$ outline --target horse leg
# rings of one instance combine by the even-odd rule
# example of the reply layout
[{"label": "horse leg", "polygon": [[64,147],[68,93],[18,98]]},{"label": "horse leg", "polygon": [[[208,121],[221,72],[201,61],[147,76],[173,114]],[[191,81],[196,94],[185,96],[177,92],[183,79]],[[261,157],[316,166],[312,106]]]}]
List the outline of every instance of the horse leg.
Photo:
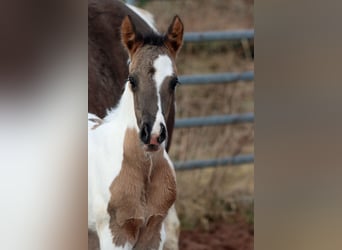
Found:
[{"label": "horse leg", "polygon": [[96,233],[97,232],[94,232],[88,229],[88,250],[100,250],[100,246],[99,239]]},{"label": "horse leg", "polygon": [[166,238],[163,250],[177,250],[179,249],[178,242],[180,230],[180,221],[179,221],[175,207],[175,205],[174,205],[169,209],[168,214],[164,222],[165,226],[166,236]]}]

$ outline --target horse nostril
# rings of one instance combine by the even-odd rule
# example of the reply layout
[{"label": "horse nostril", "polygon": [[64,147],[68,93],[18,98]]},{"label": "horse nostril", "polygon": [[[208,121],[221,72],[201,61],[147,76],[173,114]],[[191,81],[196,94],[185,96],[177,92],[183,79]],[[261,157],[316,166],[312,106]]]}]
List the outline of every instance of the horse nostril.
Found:
[{"label": "horse nostril", "polygon": [[150,132],[149,125],[146,123],[144,123],[141,129],[140,134],[140,138],[143,143],[148,144],[150,139]]},{"label": "horse nostril", "polygon": [[160,135],[158,138],[158,143],[160,144],[165,140],[167,135],[166,136],[166,131],[165,127],[161,122],[160,124],[161,128]]}]

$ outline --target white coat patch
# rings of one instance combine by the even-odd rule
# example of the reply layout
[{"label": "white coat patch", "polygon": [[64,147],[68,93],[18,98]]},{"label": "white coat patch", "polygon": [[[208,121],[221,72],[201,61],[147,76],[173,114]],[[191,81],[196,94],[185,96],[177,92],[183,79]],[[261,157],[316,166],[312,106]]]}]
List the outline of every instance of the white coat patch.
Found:
[{"label": "white coat patch", "polygon": [[159,134],[160,130],[161,130],[160,125],[160,123],[164,124],[165,128],[165,120],[162,114],[160,91],[162,84],[166,77],[174,75],[173,74],[173,67],[171,59],[166,55],[159,55],[157,59],[154,61],[153,65],[155,69],[154,79],[156,84],[157,93],[158,101],[158,109],[155,122],[152,129],[152,134]]}]

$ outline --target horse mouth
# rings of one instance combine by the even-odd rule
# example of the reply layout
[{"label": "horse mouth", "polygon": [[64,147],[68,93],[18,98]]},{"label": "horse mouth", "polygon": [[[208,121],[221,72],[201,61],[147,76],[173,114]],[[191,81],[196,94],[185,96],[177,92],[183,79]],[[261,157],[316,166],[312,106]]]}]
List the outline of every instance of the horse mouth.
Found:
[{"label": "horse mouth", "polygon": [[145,144],[144,146],[144,150],[147,152],[155,152],[159,150],[160,149],[160,145],[152,144]]}]

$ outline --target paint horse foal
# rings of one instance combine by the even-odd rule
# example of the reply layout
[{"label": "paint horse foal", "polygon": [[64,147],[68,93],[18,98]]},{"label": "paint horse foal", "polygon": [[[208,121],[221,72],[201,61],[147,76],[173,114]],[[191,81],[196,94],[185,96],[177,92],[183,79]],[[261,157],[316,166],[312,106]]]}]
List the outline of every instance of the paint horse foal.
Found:
[{"label": "paint horse foal", "polygon": [[165,234],[163,222],[169,210],[176,198],[176,182],[173,166],[165,149],[168,133],[165,119],[174,103],[174,92],[178,83],[175,64],[174,60],[181,46],[183,37],[183,25],[178,16],[174,18],[165,36],[161,36],[155,33],[145,34],[139,34],[130,16],[125,16],[121,26],[121,35],[122,43],[128,51],[130,59],[129,76],[119,103],[102,121],[95,116],[90,114],[88,125],[90,124],[88,135],[88,176],[89,180],[88,191],[88,228],[97,234],[101,250],[118,249],[136,249],[140,250],[155,249],[163,249]]}]

